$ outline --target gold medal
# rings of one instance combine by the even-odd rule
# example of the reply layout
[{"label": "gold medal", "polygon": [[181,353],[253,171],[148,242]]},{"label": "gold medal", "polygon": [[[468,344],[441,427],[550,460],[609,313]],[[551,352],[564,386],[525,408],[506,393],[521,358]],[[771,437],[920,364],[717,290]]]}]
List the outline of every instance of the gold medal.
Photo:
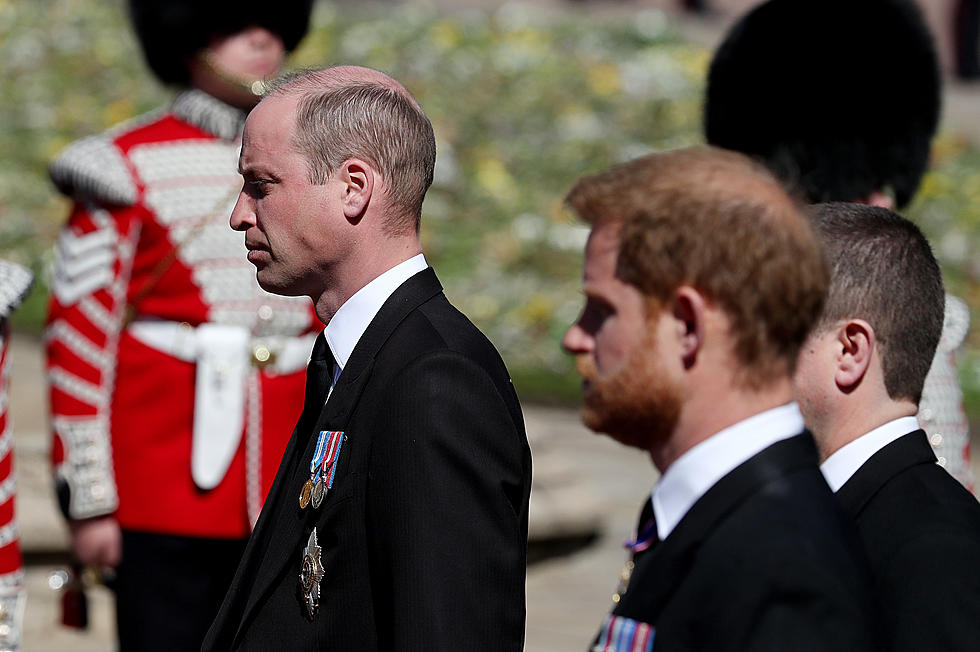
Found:
[{"label": "gold medal", "polygon": [[321,478],[318,477],[316,482],[313,487],[312,492],[311,504],[314,509],[318,509],[322,503],[325,493],[325,488],[324,483]]},{"label": "gold medal", "polygon": [[302,488],[299,498],[299,502],[301,509],[305,509],[310,503],[313,487],[312,479],[307,479]]}]

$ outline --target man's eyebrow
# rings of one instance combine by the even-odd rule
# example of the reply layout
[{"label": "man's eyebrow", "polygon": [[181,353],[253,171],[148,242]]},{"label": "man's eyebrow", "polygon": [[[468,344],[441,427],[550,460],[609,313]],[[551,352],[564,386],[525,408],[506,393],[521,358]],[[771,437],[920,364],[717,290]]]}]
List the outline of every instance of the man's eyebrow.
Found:
[{"label": "man's eyebrow", "polygon": [[242,177],[249,176],[253,176],[256,174],[254,165],[244,164],[244,166],[240,160],[238,166],[238,172]]}]

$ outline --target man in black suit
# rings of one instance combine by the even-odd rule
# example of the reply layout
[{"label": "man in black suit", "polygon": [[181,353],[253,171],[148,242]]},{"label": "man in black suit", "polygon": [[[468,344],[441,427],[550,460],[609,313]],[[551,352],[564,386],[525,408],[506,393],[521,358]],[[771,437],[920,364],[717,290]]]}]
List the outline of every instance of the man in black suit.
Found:
[{"label": "man in black suit", "polygon": [[944,294],[940,269],[924,236],[914,224],[887,209],[835,202],[813,207],[813,225],[825,248],[832,271],[831,290],[822,316],[803,347],[794,381],[797,396],[806,421],[814,433],[822,459],[821,471],[847,513],[855,520],[874,574],[874,587],[892,650],[976,650],[980,639],[980,504],[940,466],[916,417],[918,403],[943,324]]},{"label": "man in black suit", "polygon": [[579,181],[568,197],[571,207],[593,227],[586,248],[583,314],[563,338],[584,380],[583,420],[589,428],[646,451],[662,475],[646,504],[633,542],[632,574],[593,644],[595,651],[658,650],[874,650],[873,617],[868,579],[858,545],[818,470],[815,446],[792,399],[790,376],[800,345],[820,312],[827,286],[827,271],[801,210],[769,173],[743,156],[710,147],[646,156]]},{"label": "man in black suit", "polygon": [[310,296],[326,329],[315,345],[308,373],[306,403],[265,506],[225,600],[203,646],[205,650],[522,650],[525,612],[524,591],[530,459],[519,403],[504,365],[490,342],[448,302],[437,279],[422,257],[418,232],[422,201],[432,179],[435,147],[431,124],[413,97],[397,81],[374,70],[339,66],[282,80],[247,117],[239,166],[246,183],[231,218],[232,227],[242,232],[261,287],[276,293]]},{"label": "man in black suit", "polygon": [[[916,0],[770,0],[756,5],[731,28],[713,56],[708,75],[704,116],[705,135],[709,144],[741,152],[758,159],[809,202],[848,201],[880,206],[893,210],[904,206],[913,198],[928,167],[932,140],[939,123],[942,79],[932,36]],[[971,487],[969,425],[965,415],[954,355],[963,342],[969,327],[970,313],[964,301],[949,295],[946,302],[946,325],[921,399],[920,426],[929,433],[942,433],[942,438],[932,445],[942,464],[965,486]]]}]

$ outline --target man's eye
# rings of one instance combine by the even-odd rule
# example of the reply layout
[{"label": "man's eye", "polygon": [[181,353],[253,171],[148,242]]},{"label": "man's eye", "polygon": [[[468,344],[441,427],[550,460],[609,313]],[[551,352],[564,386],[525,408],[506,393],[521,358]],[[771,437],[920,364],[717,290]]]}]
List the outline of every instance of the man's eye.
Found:
[{"label": "man's eye", "polygon": [[268,194],[268,186],[270,181],[263,179],[246,181],[244,185],[245,190],[249,196],[256,198],[263,197]]},{"label": "man's eye", "polygon": [[598,332],[605,321],[613,312],[611,308],[606,304],[602,302],[588,301],[581,316],[579,323],[582,328],[591,333]]}]

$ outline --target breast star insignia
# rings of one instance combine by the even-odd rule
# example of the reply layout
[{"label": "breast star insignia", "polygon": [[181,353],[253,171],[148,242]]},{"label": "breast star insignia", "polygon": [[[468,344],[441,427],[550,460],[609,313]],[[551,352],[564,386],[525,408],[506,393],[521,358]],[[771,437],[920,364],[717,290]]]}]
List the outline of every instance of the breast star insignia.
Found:
[{"label": "breast star insignia", "polygon": [[320,592],[320,582],[324,574],[321,558],[321,549],[318,544],[315,526],[309,538],[307,545],[303,552],[303,558],[299,578],[305,606],[308,618],[312,620],[318,607]]}]

